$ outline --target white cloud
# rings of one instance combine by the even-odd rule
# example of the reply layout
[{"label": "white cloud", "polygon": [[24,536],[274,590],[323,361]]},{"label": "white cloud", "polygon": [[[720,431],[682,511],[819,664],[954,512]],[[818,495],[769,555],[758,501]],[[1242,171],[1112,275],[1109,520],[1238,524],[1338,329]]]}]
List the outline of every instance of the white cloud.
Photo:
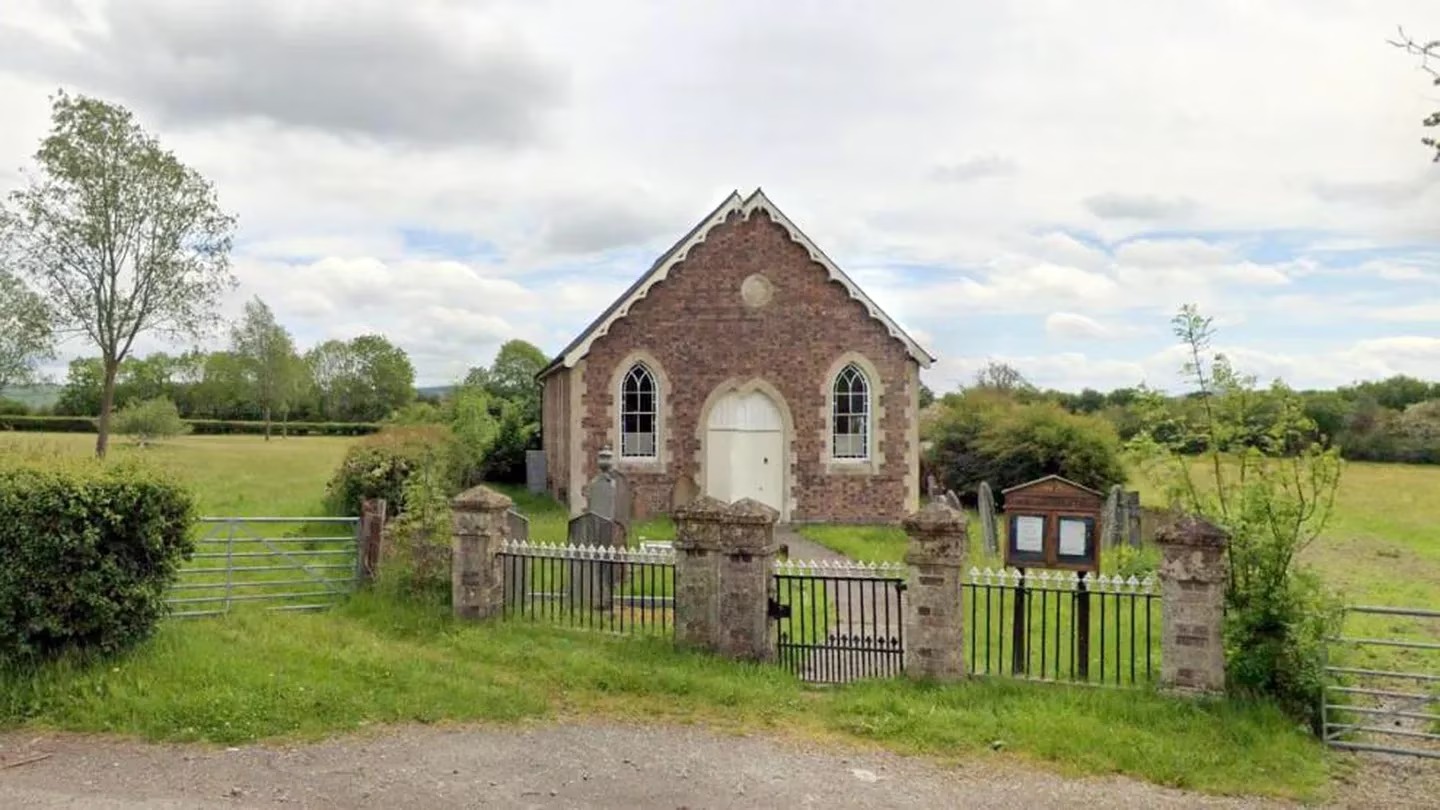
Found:
[{"label": "white cloud", "polygon": [[[1045,331],[1061,339],[1163,320],[1182,302],[1196,302],[1228,324],[1244,325],[1251,348],[1282,332],[1289,347],[1352,341],[1351,370],[1382,369],[1390,344],[1360,352],[1358,340],[1391,340],[1390,327],[1426,332],[1436,314],[1417,292],[1440,278],[1436,171],[1419,145],[1418,121],[1437,106],[1412,61],[1382,43],[1396,21],[1424,18],[1429,0],[1373,4],[1279,0],[1261,5],[1102,0],[1063,10],[1045,3],[812,6],[743,0],[722,4],[469,2],[257,2],[238,8],[164,0],[7,0],[0,28],[0,192],[46,131],[47,97],[59,85],[120,100],[167,146],[214,181],[223,204],[240,217],[235,264],[243,284],[225,312],[258,293],[310,338],[358,327],[383,329],[414,350],[425,381],[490,355],[501,330],[556,350],[730,189],[760,185],[900,322],[937,336],[925,345],[943,357],[976,358],[996,346],[1083,385],[1125,377],[1160,347],[1153,329],[1106,342],[1105,356],[1045,361]],[[1010,332],[955,338],[947,323],[988,314],[1023,315]],[[1366,250],[1386,255],[1346,275],[1324,265],[1332,253]],[[1293,373],[1326,379],[1337,364],[1299,359]],[[1296,63],[1324,94],[1297,92]],[[1279,249],[1255,250],[1277,233]]]},{"label": "white cloud", "polygon": [[1070,341],[1076,340],[1099,341],[1123,339],[1135,335],[1137,331],[1134,327],[1121,324],[1104,323],[1088,316],[1066,312],[1053,312],[1045,319],[1045,331],[1048,336],[1055,339]]}]

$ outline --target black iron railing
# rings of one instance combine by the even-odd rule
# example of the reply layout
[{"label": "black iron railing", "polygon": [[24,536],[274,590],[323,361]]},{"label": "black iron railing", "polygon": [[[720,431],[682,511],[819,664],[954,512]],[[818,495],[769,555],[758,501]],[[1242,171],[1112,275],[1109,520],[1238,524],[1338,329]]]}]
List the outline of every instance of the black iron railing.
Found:
[{"label": "black iron railing", "polygon": [[529,619],[609,632],[674,635],[674,551],[661,547],[636,550],[594,546],[568,546],[510,542],[503,545],[500,557],[503,594],[503,617],[509,619]]},{"label": "black iron railing", "polygon": [[777,563],[775,576],[776,598],[771,611],[776,626],[777,654],[779,664],[806,681],[824,683],[843,683],[864,678],[892,677],[903,671],[903,567],[884,564],[785,561]]},{"label": "black iron railing", "polygon": [[1152,579],[1063,572],[977,569],[972,567],[962,590],[962,609],[966,618],[967,666],[970,673],[1115,685],[1139,685],[1151,682],[1158,672],[1160,651],[1160,595]]}]

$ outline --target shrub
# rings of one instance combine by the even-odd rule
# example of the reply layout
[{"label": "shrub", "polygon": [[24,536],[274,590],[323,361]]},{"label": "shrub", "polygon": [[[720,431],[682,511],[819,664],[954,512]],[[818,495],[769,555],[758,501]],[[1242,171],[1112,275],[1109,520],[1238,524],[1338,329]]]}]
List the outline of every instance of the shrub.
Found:
[{"label": "shrub", "polygon": [[387,428],[352,444],[327,486],[327,504],[333,513],[347,515],[359,514],[360,502],[366,498],[382,498],[387,501],[392,514],[399,514],[405,510],[405,484],[410,475],[427,464],[435,465],[436,475],[446,493],[458,489],[453,432],[441,424]]},{"label": "shrub", "polygon": [[0,397],[0,416],[24,416],[30,414],[30,408],[23,402],[8,398]]},{"label": "shrub", "polygon": [[379,586],[403,599],[442,602],[448,600],[451,584],[451,519],[447,476],[441,459],[433,457],[426,460],[406,478],[402,486],[404,511],[386,525],[380,565]]},{"label": "shrub", "polygon": [[182,562],[192,553],[193,498],[185,489],[162,475],[134,462],[108,465],[71,463],[48,468],[12,460],[0,464],[0,559],[0,665],[23,664],[71,651],[113,653],[146,638],[165,611],[164,597]]},{"label": "shrub", "polygon": [[129,405],[117,412],[114,421],[114,432],[123,435],[132,435],[141,446],[157,439],[174,437],[189,432],[190,428],[180,417],[177,406],[170,400],[163,398],[154,398]]},{"label": "shrub", "polygon": [[944,397],[925,431],[932,442],[929,463],[947,487],[966,494],[975,492],[982,481],[988,481],[996,491],[1055,473],[1100,491],[1125,480],[1119,439],[1113,426],[1101,417],[1073,414],[1050,402],[1019,403],[1002,392],[982,389]]},{"label": "shrub", "polygon": [[[1172,321],[1176,335],[1190,348],[1184,371],[1195,386],[1201,406],[1192,419],[1164,418],[1170,438],[1163,442],[1150,430],[1139,435],[1133,446],[1176,507],[1204,517],[1229,532],[1225,625],[1228,687],[1241,694],[1264,696],[1318,730],[1323,687],[1324,641],[1338,630],[1339,605],[1299,563],[1299,555],[1324,529],[1332,512],[1341,472],[1337,450],[1323,446],[1299,396],[1278,381],[1267,390],[1256,389],[1254,378],[1237,373],[1222,354],[1206,358],[1214,332],[1210,320],[1188,306]],[[1197,442],[1205,449],[1201,465],[1179,449]],[[1151,394],[1145,410],[1153,415],[1164,413],[1163,401]]]}]

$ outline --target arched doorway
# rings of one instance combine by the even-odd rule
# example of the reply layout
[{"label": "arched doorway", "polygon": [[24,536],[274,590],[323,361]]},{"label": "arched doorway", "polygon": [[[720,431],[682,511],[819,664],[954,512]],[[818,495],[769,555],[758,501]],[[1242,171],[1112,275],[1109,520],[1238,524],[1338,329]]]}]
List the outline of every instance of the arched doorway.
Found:
[{"label": "arched doorway", "polygon": [[729,503],[747,497],[770,506],[780,512],[783,520],[787,513],[785,506],[786,454],[785,420],[779,405],[765,390],[731,390],[717,399],[709,410],[705,432],[705,494]]}]

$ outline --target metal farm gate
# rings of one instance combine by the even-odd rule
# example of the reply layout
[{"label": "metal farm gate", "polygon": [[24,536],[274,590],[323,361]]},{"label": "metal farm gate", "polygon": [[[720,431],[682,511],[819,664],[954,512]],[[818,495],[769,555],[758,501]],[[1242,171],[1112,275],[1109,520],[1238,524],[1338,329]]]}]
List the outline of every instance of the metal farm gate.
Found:
[{"label": "metal farm gate", "polygon": [[192,559],[183,565],[166,601],[175,617],[221,616],[237,605],[258,604],[269,610],[298,611],[325,609],[353,591],[362,573],[358,554],[360,519],[355,517],[205,517],[198,520],[199,535]]},{"label": "metal farm gate", "polygon": [[903,604],[905,589],[903,565],[823,561],[817,562],[777,561],[774,576],[776,595],[770,612],[775,625],[779,664],[806,681],[820,683],[843,683],[859,679],[896,676],[903,671]]},{"label": "metal farm gate", "polygon": [[1440,759],[1440,610],[1355,605],[1346,609],[1342,635],[1330,640],[1330,658],[1321,709],[1324,741],[1333,748]]}]

